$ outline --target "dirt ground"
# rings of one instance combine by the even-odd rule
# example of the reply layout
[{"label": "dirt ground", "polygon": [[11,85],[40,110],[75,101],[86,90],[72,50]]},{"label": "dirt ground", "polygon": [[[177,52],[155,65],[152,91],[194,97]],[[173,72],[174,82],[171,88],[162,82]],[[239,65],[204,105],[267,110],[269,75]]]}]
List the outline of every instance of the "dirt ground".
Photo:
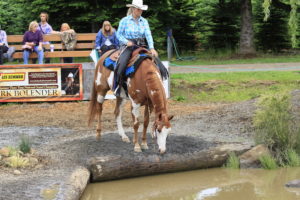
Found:
[{"label": "dirt ground", "polygon": [[[68,184],[67,180],[77,167],[86,167],[87,159],[92,156],[120,155],[134,157],[140,154],[133,152],[133,145],[121,142],[116,130],[116,125],[113,114],[114,100],[105,102],[103,118],[103,129],[104,135],[100,142],[95,140],[95,122],[91,127],[87,127],[87,117],[88,101],[78,102],[38,103],[4,104],[0,106],[0,147],[18,145],[20,135],[29,135],[32,140],[32,144],[41,162],[38,168],[30,169],[20,169],[21,175],[15,175],[13,169],[0,168],[0,200],[15,199],[46,199],[43,195],[51,188],[55,188],[54,199],[64,199],[63,192]],[[176,116],[172,121],[172,132],[167,141],[167,155],[191,153],[205,149],[216,144],[238,144],[245,143],[254,144],[253,137],[252,117],[256,108],[254,100],[230,104],[212,104],[208,105],[180,103],[169,100],[169,114]],[[128,101],[123,118],[126,133],[132,141],[132,134],[130,109]],[[293,103],[296,116],[300,121],[300,91],[294,91],[293,96]],[[149,149],[141,154],[148,155],[157,155],[157,148],[154,141],[149,140]]]},{"label": "dirt ground", "polygon": [[[43,126],[63,128],[77,130],[95,130],[96,122],[91,126],[87,126],[87,120],[88,116],[87,114],[89,101],[83,101],[81,102],[69,102],[47,103],[25,103],[7,104],[0,107],[0,127],[9,126],[24,126],[22,127]],[[222,105],[213,104],[209,105],[189,104],[169,100],[169,114],[174,115],[178,118],[197,112],[201,111],[214,109]],[[113,112],[115,104],[115,100],[108,100],[104,103],[103,118],[103,130],[106,131],[115,129],[116,125]],[[130,113],[130,103],[128,100],[124,110],[123,120],[124,127],[130,127],[132,121]],[[141,117],[143,112],[141,108]]]}]

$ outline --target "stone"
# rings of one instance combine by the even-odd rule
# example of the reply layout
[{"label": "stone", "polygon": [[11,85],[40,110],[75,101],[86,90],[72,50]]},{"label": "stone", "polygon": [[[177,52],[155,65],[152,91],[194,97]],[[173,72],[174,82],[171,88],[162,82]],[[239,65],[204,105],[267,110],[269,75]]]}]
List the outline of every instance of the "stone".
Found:
[{"label": "stone", "polygon": [[0,149],[0,155],[7,157],[9,156],[9,152],[10,152],[9,148],[5,147],[4,147]]},{"label": "stone", "polygon": [[37,158],[31,157],[29,159],[29,164],[32,166],[34,166],[38,164],[39,162]]},{"label": "stone", "polygon": [[259,157],[263,155],[270,155],[270,151],[268,149],[265,145],[258,145],[254,147],[240,156],[239,155],[240,163],[240,168],[257,168],[261,167],[261,164],[259,160]]},{"label": "stone", "polygon": [[284,185],[287,187],[289,187],[300,188],[300,180],[292,180],[294,181],[290,181],[286,184]]},{"label": "stone", "polygon": [[17,170],[14,170],[13,173],[15,175],[21,175],[22,174],[21,171]]}]

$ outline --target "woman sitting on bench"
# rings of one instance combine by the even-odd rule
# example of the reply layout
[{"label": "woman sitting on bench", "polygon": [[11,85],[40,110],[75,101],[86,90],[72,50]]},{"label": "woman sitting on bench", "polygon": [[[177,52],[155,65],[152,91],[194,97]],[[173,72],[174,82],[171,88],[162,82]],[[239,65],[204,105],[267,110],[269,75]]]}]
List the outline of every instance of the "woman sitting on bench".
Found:
[{"label": "woman sitting on bench", "polygon": [[23,54],[24,64],[28,64],[29,57],[32,52],[36,52],[38,55],[38,62],[39,64],[43,64],[43,62],[44,54],[42,45],[43,43],[43,37],[42,32],[38,30],[38,23],[35,21],[34,21],[30,23],[28,31],[25,32],[23,39],[23,45],[22,47],[24,51]]}]

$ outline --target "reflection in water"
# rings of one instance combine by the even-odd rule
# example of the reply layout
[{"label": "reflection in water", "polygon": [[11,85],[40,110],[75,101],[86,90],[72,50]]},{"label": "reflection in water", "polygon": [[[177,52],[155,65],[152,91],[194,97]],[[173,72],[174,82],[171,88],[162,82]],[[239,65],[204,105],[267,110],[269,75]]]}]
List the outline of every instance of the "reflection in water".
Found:
[{"label": "reflection in water", "polygon": [[291,180],[300,179],[300,168],[285,168],[287,169],[271,170],[254,169],[246,170],[214,169],[192,171],[179,173],[159,175],[105,182],[94,184],[90,184],[80,200],[115,200],[119,199],[126,200],[262,200],[300,200],[300,189],[291,189],[284,187],[284,184]]}]

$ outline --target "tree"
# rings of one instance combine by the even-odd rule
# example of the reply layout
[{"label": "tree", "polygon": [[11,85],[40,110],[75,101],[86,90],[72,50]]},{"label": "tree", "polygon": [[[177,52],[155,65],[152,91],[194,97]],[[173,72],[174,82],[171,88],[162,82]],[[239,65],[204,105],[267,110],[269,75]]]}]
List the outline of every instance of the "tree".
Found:
[{"label": "tree", "polygon": [[238,7],[235,0],[226,1],[224,0],[219,0],[214,6],[214,8],[212,16],[211,15],[213,24],[211,26],[211,30],[212,34],[208,37],[208,41],[210,46],[210,48],[219,49],[235,49],[238,43],[239,33],[239,28],[238,30],[239,25],[238,18],[239,14],[238,11]]},{"label": "tree", "polygon": [[282,0],[272,0],[264,0],[263,7],[264,7],[265,21],[267,21],[270,15],[270,8],[271,4],[274,4],[274,6],[282,8],[289,11],[290,13],[289,20],[288,25],[289,23],[289,27],[290,33],[292,46],[293,48],[297,47],[297,35],[298,23],[297,10],[299,13],[300,9],[300,1],[298,0],[292,0],[288,1]]},{"label": "tree", "polygon": [[241,28],[240,39],[239,54],[244,55],[251,54],[255,54],[254,41],[253,42],[254,36],[254,34],[252,22],[252,5],[251,0],[241,0]]}]

